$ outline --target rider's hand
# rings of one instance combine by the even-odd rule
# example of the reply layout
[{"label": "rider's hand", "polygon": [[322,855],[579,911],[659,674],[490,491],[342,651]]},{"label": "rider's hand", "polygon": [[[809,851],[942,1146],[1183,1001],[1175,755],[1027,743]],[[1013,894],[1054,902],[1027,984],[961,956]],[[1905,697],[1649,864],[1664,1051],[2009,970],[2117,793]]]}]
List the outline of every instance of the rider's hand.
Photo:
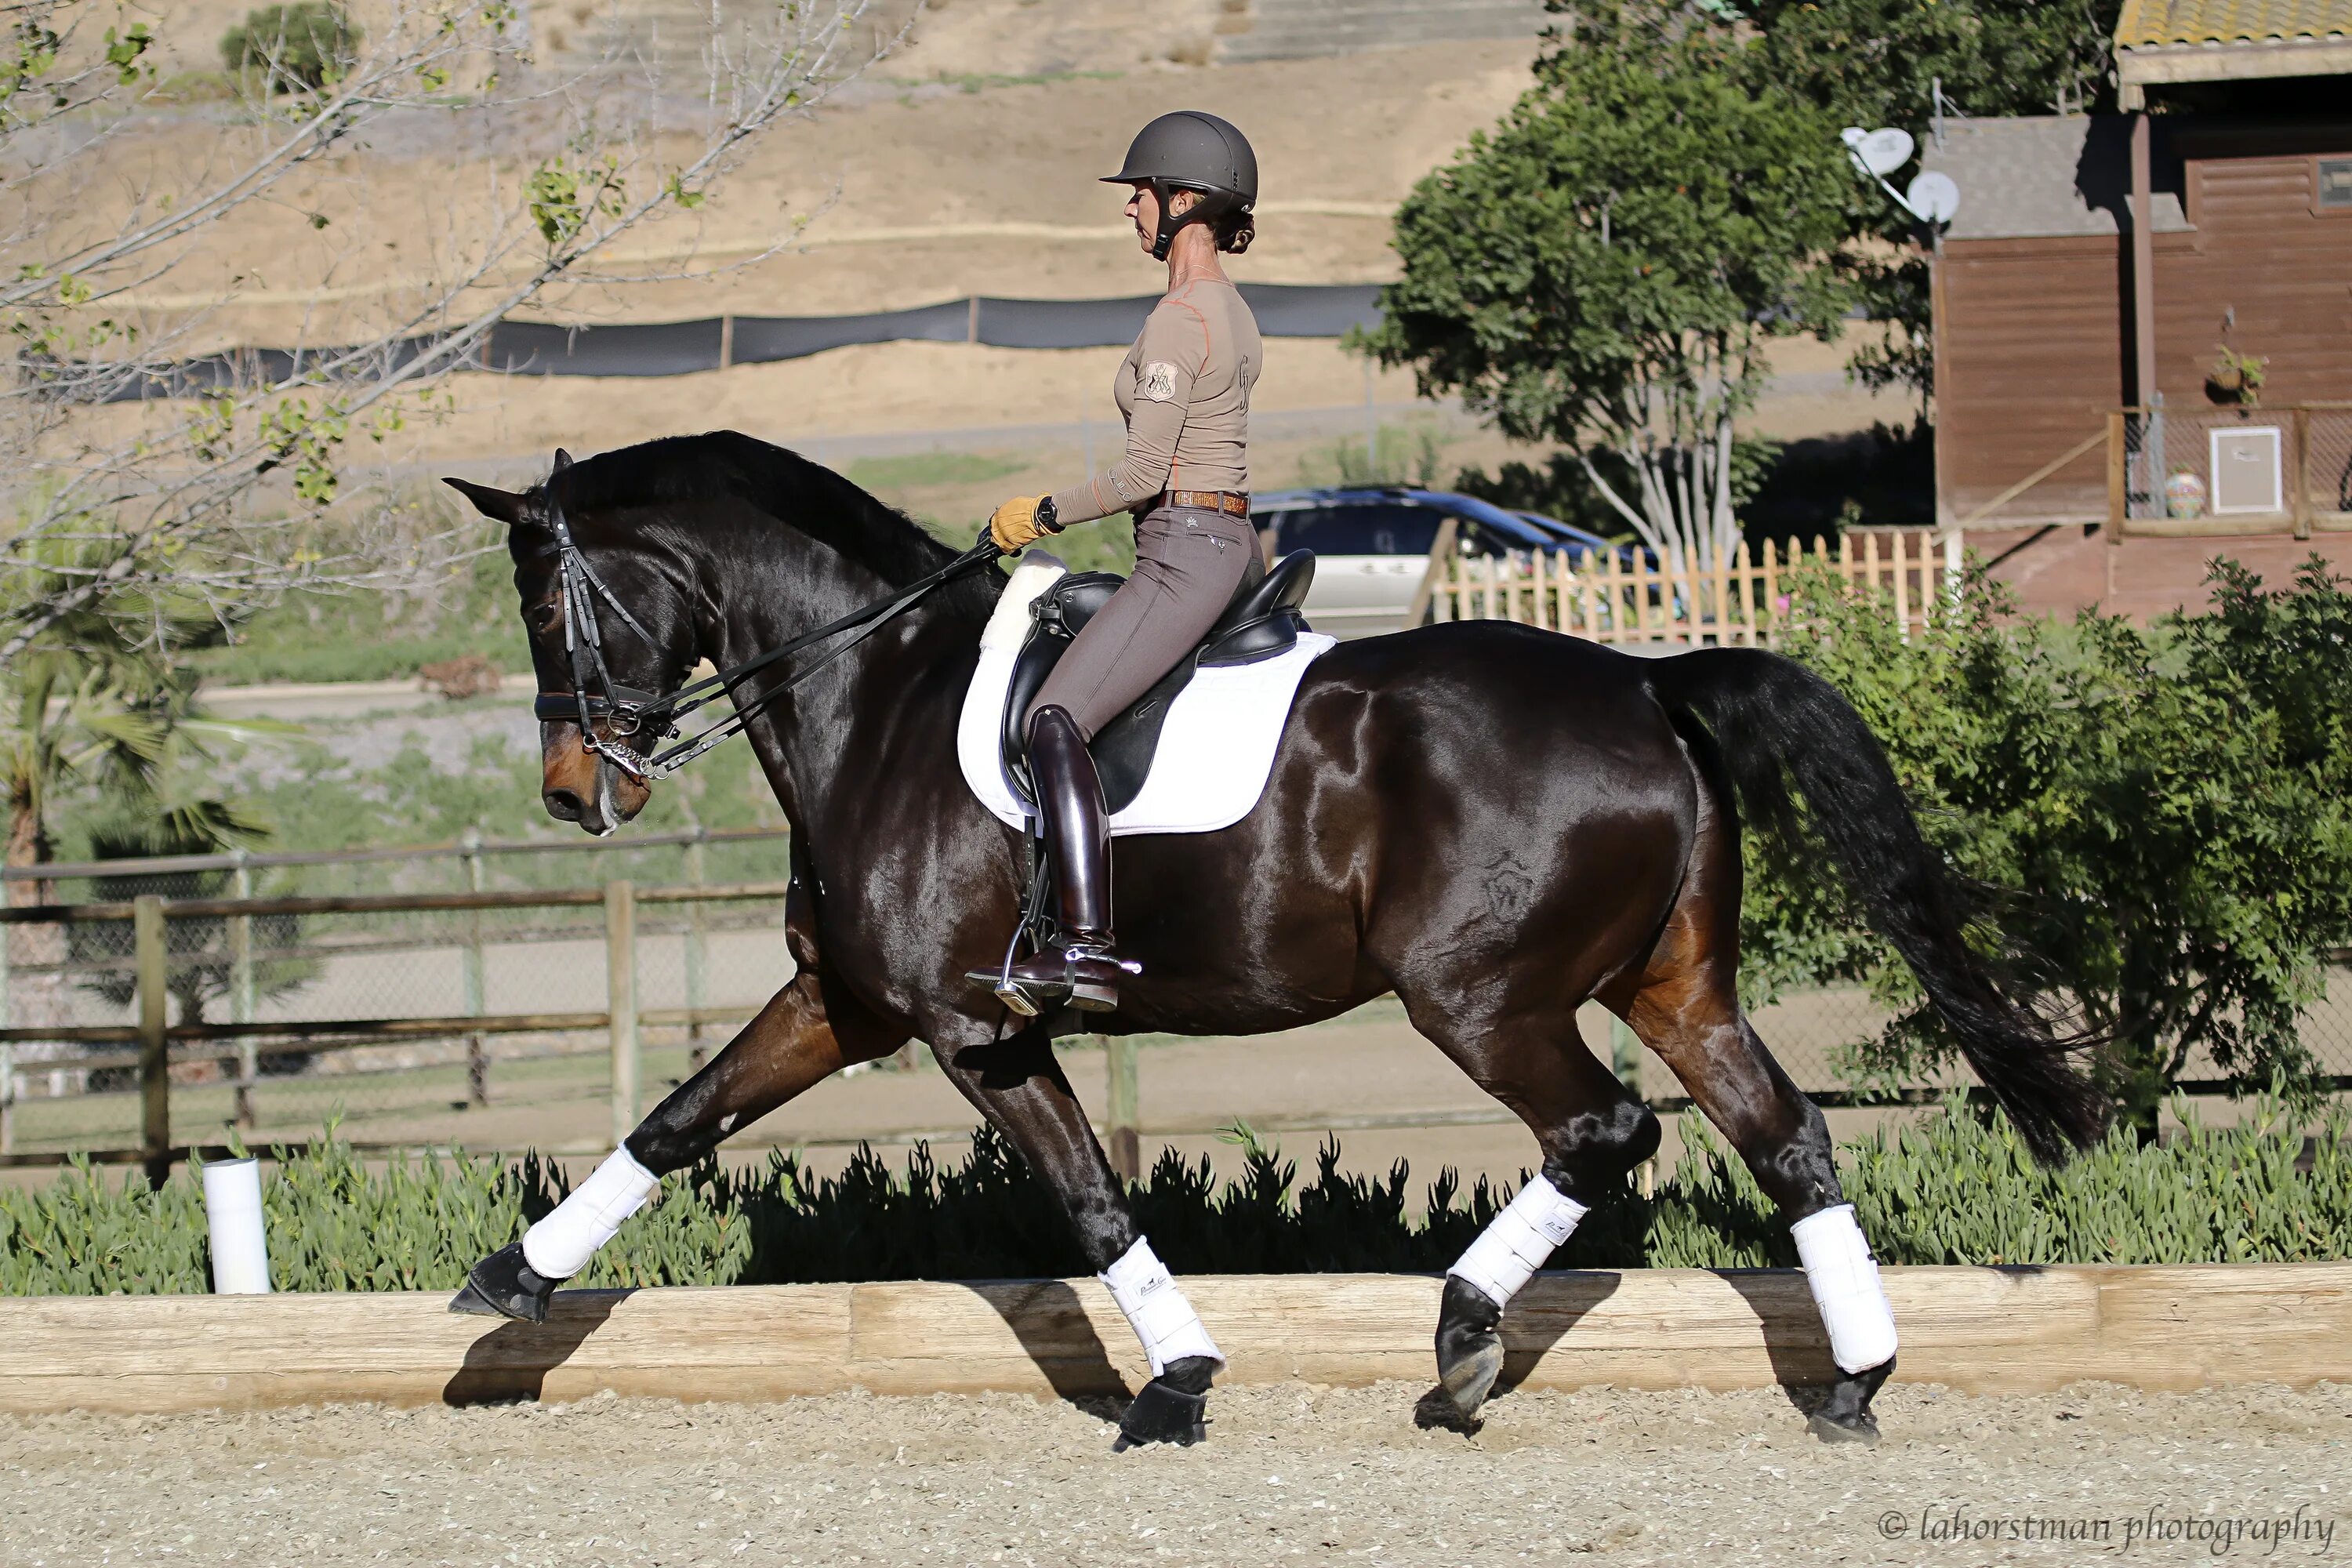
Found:
[{"label": "rider's hand", "polygon": [[1007,554],[1016,552],[1048,531],[1037,516],[1043,497],[1022,497],[1008,500],[998,508],[990,520],[989,531],[998,547]]}]

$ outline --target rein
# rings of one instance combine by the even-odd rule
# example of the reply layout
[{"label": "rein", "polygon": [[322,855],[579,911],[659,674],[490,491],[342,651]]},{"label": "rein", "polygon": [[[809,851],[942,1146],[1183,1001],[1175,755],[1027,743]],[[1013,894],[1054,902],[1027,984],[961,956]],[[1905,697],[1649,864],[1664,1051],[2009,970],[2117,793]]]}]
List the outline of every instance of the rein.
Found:
[{"label": "rein", "polygon": [[[666,698],[614,682],[605,663],[595,601],[600,596],[650,648],[655,640],[588,563],[551,496],[565,622],[565,645],[573,679],[572,692],[540,692],[534,702],[535,717],[543,721],[576,721],[586,751],[609,760],[641,783],[667,777],[745,728],[751,717],[951,579],[997,558],[1002,552],[986,532],[972,548],[885,599],[874,602],[739,664],[688,684]],[[827,639],[854,629],[854,635],[748,702],[736,700],[732,713],[667,749],[646,755],[621,740],[649,730],[655,743],[682,733],[677,721],[725,694],[730,698],[747,679]],[[593,726],[601,719],[612,734],[600,738]]]}]

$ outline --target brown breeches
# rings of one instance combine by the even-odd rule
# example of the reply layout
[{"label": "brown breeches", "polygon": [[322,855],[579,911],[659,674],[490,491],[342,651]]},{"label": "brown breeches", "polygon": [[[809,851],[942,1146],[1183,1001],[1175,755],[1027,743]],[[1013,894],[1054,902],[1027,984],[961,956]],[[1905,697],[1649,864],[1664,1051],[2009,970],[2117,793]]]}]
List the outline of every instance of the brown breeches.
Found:
[{"label": "brown breeches", "polygon": [[1234,597],[1252,564],[1259,560],[1256,535],[1249,520],[1203,509],[1162,507],[1148,513],[1137,526],[1137,564],[1129,579],[1081,631],[1043,684],[1029,711],[1052,704],[1065,708],[1089,742],[1196,647]]}]

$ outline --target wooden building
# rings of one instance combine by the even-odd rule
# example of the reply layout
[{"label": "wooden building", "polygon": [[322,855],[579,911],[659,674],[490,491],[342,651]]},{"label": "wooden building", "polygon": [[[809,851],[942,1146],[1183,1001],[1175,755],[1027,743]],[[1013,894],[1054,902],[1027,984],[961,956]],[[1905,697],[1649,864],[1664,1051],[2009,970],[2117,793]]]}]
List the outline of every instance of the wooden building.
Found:
[{"label": "wooden building", "polygon": [[[1922,164],[1952,176],[1962,196],[1934,263],[1938,515],[1944,527],[1965,527],[1978,549],[2077,558],[2086,524],[2110,547],[2203,540],[2203,545],[2141,552],[2191,563],[2189,591],[2216,537],[2271,569],[2318,548],[2352,569],[2352,0],[2126,0],[2116,40],[2122,114],[1946,121],[1923,149]],[[2129,561],[2109,558],[2050,599],[2131,598]],[[2223,352],[2261,363],[2263,379],[2252,408],[2221,374]]]}]

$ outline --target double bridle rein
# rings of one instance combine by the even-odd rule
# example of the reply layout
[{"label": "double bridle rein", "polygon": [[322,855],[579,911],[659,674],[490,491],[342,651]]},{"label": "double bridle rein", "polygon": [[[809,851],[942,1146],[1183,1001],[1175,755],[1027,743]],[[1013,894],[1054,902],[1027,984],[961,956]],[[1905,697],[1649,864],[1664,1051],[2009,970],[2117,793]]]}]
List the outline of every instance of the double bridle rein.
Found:
[{"label": "double bridle rein", "polygon": [[[978,543],[945,565],[895,593],[739,664],[688,684],[666,697],[618,684],[612,679],[604,658],[595,602],[600,596],[648,648],[656,647],[653,637],[591,566],[574,540],[559,504],[549,496],[565,623],[565,648],[574,684],[572,692],[539,692],[533,706],[540,721],[575,721],[587,752],[610,761],[641,784],[665,778],[744,729],[751,717],[953,577],[995,560],[1002,552],[984,531]],[[809,647],[853,629],[853,634],[813,662],[747,700],[735,696],[748,679]],[[735,699],[731,713],[665,750],[646,752],[681,732],[679,720],[723,695]],[[630,742],[651,736],[645,752]],[[608,732],[601,737],[594,727],[601,720]]]}]

